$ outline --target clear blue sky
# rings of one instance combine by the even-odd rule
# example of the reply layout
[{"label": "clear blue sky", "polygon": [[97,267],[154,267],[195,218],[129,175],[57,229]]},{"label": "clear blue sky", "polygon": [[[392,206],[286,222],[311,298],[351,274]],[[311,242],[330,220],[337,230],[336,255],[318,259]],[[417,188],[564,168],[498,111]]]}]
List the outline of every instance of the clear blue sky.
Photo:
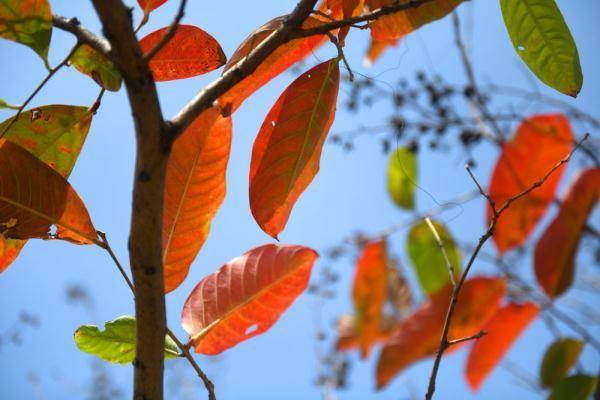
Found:
[{"label": "clear blue sky", "polygon": [[[120,315],[134,313],[131,294],[106,254],[98,248],[31,240],[18,259],[0,278],[0,334],[4,340],[0,349],[0,397],[4,399],[81,399],[90,386],[92,357],[77,350],[71,336],[79,324],[101,324]],[[386,162],[377,140],[363,137],[351,153],[326,143],[319,175],[299,201],[281,238],[284,243],[308,245],[322,252],[356,230],[373,233],[411,216],[396,209],[386,195],[384,174]],[[314,382],[317,372],[313,317],[315,298],[304,294],[268,333],[237,346],[217,358],[198,356],[199,363],[215,381],[219,399],[313,399],[321,396]],[[228,191],[225,203],[215,218],[210,236],[183,284],[167,297],[169,326],[183,339],[184,333],[179,324],[180,310],[189,292],[199,280],[230,259],[255,246],[272,241],[254,222],[248,206],[248,172],[252,142],[268,109],[294,76],[286,72],[248,100],[233,117],[234,136],[227,178]],[[107,93],[70,181],[87,205],[96,227],[106,232],[121,260],[126,263],[134,150],[134,135],[125,91]],[[402,77],[413,79],[416,68],[440,74],[451,83],[465,82],[453,41],[449,18],[409,36],[396,50],[388,52],[373,69],[365,69],[362,63],[368,32],[351,32],[347,54],[353,69],[384,82],[395,82]],[[473,25],[474,66],[479,79],[528,88],[530,84],[505,32],[497,1],[476,0],[459,7],[464,26]],[[184,23],[193,24],[213,34],[229,56],[247,34],[270,19],[292,10],[294,0],[231,1],[227,2],[190,1]],[[559,0],[559,4],[578,44],[585,78],[583,89],[577,101],[556,95],[598,116],[599,108],[600,3],[593,0],[570,1]],[[349,389],[338,393],[340,399],[395,399],[424,394],[432,360],[415,364],[378,395],[373,390],[374,361],[362,362],[354,355]],[[0,41],[0,97],[12,103],[20,103],[44,76],[43,65],[31,50],[8,41]],[[421,153],[421,186],[441,202],[472,188],[459,154]],[[32,105],[57,104],[91,105],[98,91],[93,81],[71,69],[61,71],[36,98]],[[553,339],[542,323],[536,322],[509,353],[508,359],[536,374],[544,347]],[[474,241],[483,230],[483,201],[477,200],[441,216],[461,241]],[[221,71],[197,78],[158,84],[165,117],[171,116]],[[444,360],[438,380],[439,399],[474,399],[463,379],[465,350]],[[510,375],[498,368],[476,397],[492,399],[540,397],[516,385]],[[326,303],[323,316],[327,326],[337,315],[352,310],[349,296],[353,266],[349,261],[332,265],[343,277],[337,286],[337,299]],[[205,398],[205,392],[184,360],[173,360],[167,372],[168,390],[181,379],[188,382],[169,398]],[[68,17],[75,16],[93,30],[99,31],[98,21],[88,1],[51,0],[54,12]],[[379,124],[390,110],[375,108],[351,117],[340,107],[332,132],[347,130],[359,124]],[[22,311],[37,315],[41,327],[22,329],[22,346],[5,341]],[[150,24],[142,30],[142,35],[169,24],[178,2],[173,0],[153,13]],[[65,289],[74,283],[86,288],[94,302],[93,310],[67,303]],[[51,65],[62,59],[73,42],[71,37],[55,29],[50,52]],[[129,398],[133,367],[109,365],[106,370]],[[478,174],[485,182],[497,154],[491,147],[481,146],[475,156],[479,163]],[[403,231],[391,237],[392,251],[407,265]],[[584,353],[584,365],[590,373],[597,371],[599,358],[589,347]],[[307,60],[306,67],[335,54],[335,49],[328,45]],[[598,297],[575,291],[563,301],[577,297],[598,308]],[[436,205],[428,195],[418,192],[418,209],[424,211]],[[477,263],[474,273],[492,272],[484,263]],[[528,260],[521,267],[529,277],[531,266]],[[316,262],[313,278],[324,263]],[[540,85],[540,89],[551,96],[556,94]],[[599,327],[589,327],[598,336]],[[348,94],[342,89],[340,101]],[[2,119],[11,114],[3,110]]]}]

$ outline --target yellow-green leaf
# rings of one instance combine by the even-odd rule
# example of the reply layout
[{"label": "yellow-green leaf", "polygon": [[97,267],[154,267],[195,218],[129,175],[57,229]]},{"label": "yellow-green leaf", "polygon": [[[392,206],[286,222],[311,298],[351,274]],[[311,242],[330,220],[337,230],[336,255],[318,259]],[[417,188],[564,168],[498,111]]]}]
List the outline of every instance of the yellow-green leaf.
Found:
[{"label": "yellow-green leaf", "polygon": [[559,9],[554,0],[500,0],[504,21],[512,42],[518,54],[536,76],[547,85],[565,94],[576,97],[582,86],[583,78],[576,44],[567,25]]},{"label": "yellow-green leaf", "polygon": [[47,63],[48,52],[51,38],[52,28],[51,12],[48,0],[0,0],[0,37],[26,45],[32,49]]},{"label": "yellow-green leaf", "polygon": [[400,207],[406,209],[414,209],[414,194],[417,177],[417,162],[415,153],[410,149],[401,147],[391,154],[388,164],[387,177],[387,184],[388,192],[395,203]]},{"label": "yellow-green leaf", "polygon": [[110,91],[118,91],[121,86],[121,77],[119,73],[112,62],[88,45],[80,45],[71,57],[69,61],[78,71],[89,76],[102,87]]},{"label": "yellow-green leaf", "polygon": [[[425,293],[429,295],[435,293],[447,285],[450,281],[450,275],[446,261],[433,233],[425,221],[424,221],[413,226],[409,233],[407,243],[407,251],[420,284]],[[432,223],[440,237],[451,264],[457,276],[460,271],[461,254],[453,238],[444,225],[433,220]]]},{"label": "yellow-green leaf", "polygon": [[555,385],[548,399],[549,400],[588,400],[593,393],[597,383],[597,377],[579,374],[568,377],[562,380]]},{"label": "yellow-green leaf", "polygon": [[558,340],[551,344],[549,348],[545,352],[541,366],[540,373],[540,382],[543,387],[552,387],[567,375],[569,371],[577,361],[583,348],[583,342],[579,340],[570,338],[566,338]]},{"label": "yellow-green leaf", "polygon": [[[105,330],[101,331],[97,326],[91,325],[84,325],[77,329],[74,334],[74,339],[77,346],[81,351],[94,355],[106,361],[113,363],[126,364],[131,362],[135,359],[136,339],[136,322],[134,316],[123,316],[105,323]],[[166,336],[164,354],[166,359],[178,357],[178,350],[176,344],[170,337]]]}]

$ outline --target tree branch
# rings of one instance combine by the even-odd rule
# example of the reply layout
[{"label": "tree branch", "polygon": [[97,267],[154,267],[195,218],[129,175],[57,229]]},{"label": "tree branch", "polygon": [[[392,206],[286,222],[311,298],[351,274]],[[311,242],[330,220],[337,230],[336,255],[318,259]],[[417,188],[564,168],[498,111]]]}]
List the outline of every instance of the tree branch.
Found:
[{"label": "tree branch", "polygon": [[91,46],[93,49],[107,57],[110,58],[111,45],[103,38],[99,37],[81,25],[79,20],[76,18],[72,18],[68,19],[62,16],[57,15],[53,15],[52,20],[53,26],[64,31],[71,33],[76,37],[79,42]]},{"label": "tree branch", "polygon": [[542,185],[558,168],[569,161],[574,153],[580,146],[583,141],[587,140],[590,134],[586,134],[577,144],[567,156],[560,160],[541,178],[526,189],[516,195],[511,197],[497,210],[496,207],[490,196],[484,193],[480,184],[467,166],[467,170],[474,181],[476,185],[488,202],[493,212],[492,220],[487,230],[479,240],[476,247],[473,251],[457,285],[453,289],[443,328],[439,346],[432,369],[427,392],[425,396],[426,400],[431,400],[435,391],[436,378],[444,351],[449,347],[450,343],[448,339],[448,334],[452,319],[461,289],[480,251],[489,238],[493,235],[497,222],[505,210],[509,208],[511,204],[523,197]]}]

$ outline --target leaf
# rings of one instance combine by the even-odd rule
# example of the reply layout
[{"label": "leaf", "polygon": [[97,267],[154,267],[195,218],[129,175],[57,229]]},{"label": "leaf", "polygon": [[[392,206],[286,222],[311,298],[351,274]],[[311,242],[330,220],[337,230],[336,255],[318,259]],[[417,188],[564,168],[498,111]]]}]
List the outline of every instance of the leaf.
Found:
[{"label": "leaf", "polygon": [[[157,82],[189,78],[210,72],[224,65],[226,61],[226,57],[219,43],[209,34],[200,28],[189,25],[179,25],[175,34],[154,57],[150,60],[149,65],[154,77]],[[168,31],[169,26],[148,34],[139,43],[144,53],[149,53]]]},{"label": "leaf", "polygon": [[[496,164],[491,180],[489,194],[499,209],[510,198],[529,188],[543,177],[556,163],[569,154],[572,146],[573,135],[567,118],[561,114],[538,114],[523,120],[518,128],[514,138],[503,145],[503,150]],[[546,211],[548,206],[552,201],[564,169],[564,164],[554,172],[541,186],[513,203],[501,216],[497,223],[493,238],[499,252],[503,253],[524,243]],[[487,213],[487,223],[491,223],[492,211],[488,206]]]},{"label": "leaf", "polygon": [[40,238],[48,238],[52,225],[57,226],[56,238],[67,240],[80,244],[93,243],[96,239],[96,233],[84,204],[77,194],[68,183],[60,174],[41,162],[33,155],[22,148],[4,139],[0,139],[0,232],[7,238],[19,239]]},{"label": "leaf", "polygon": [[226,172],[230,151],[232,131],[231,119],[221,117],[217,108],[213,107],[200,115],[175,142],[168,161],[165,188],[165,199],[163,213],[163,248],[165,283],[165,291],[170,292],[179,286],[187,276],[191,264],[202,247],[208,235],[212,220],[224,200],[226,192]]},{"label": "leaf", "polygon": [[587,220],[600,198],[600,168],[593,168],[585,171],[579,175],[568,191],[558,213],[539,240],[535,248],[534,259],[535,272],[538,282],[551,299],[564,293],[571,285],[573,281],[575,265],[575,257]]},{"label": "leaf", "polygon": [[[75,164],[88,133],[93,116],[86,107],[59,105],[49,105],[24,111],[19,118],[4,135],[5,139],[26,149],[65,178],[69,176]],[[6,239],[4,249],[0,248],[0,272],[6,269],[16,258],[25,244],[25,240]],[[12,117],[0,124],[0,132],[4,132],[5,128],[11,121]]]},{"label": "leaf", "polygon": [[587,400],[592,395],[597,384],[597,378],[595,377],[581,374],[577,374],[569,377],[562,380],[553,388],[552,392],[548,398],[548,400]]},{"label": "leaf", "polygon": [[[114,320],[105,323],[105,330],[101,331],[96,325],[84,325],[78,328],[74,334],[74,339],[78,349],[89,354],[94,355],[108,362],[121,364],[125,364],[133,362],[135,358],[136,342],[136,321],[134,316],[122,316]],[[177,358],[179,354],[176,343],[170,337],[166,336],[164,353],[165,359]]]},{"label": "leaf", "polygon": [[47,63],[48,52],[52,33],[52,23],[50,6],[47,0],[0,0],[0,37],[9,40],[20,43],[31,48]]},{"label": "leaf", "polygon": [[27,242],[26,240],[10,239],[6,239],[0,232],[0,273],[7,269],[17,257],[23,247]]},{"label": "leaf", "polygon": [[559,339],[552,343],[546,351],[544,355],[540,370],[540,382],[543,387],[551,387],[555,385],[565,377],[578,360],[584,345],[582,341],[570,338]]},{"label": "leaf", "polygon": [[148,14],[168,1],[169,0],[138,0],[138,3],[146,15],[147,14]]},{"label": "leaf", "polygon": [[[450,281],[448,267],[446,261],[435,237],[426,222],[422,221],[412,227],[408,235],[406,248],[419,282],[424,292],[430,295],[438,291],[447,285]],[[458,277],[461,269],[461,253],[452,236],[443,224],[436,221],[431,221],[441,239],[450,262],[455,272],[455,276]]]},{"label": "leaf", "polygon": [[119,73],[112,62],[88,45],[80,45],[70,59],[69,63],[75,67],[80,72],[91,77],[99,85],[107,90],[117,92],[121,86],[121,77]]},{"label": "leaf", "polygon": [[368,67],[372,66],[381,56],[388,47],[396,47],[399,41],[396,39],[387,41],[383,41],[375,40],[371,38],[368,50],[364,60],[364,64]]},{"label": "leaf", "polygon": [[356,318],[355,322],[361,356],[364,360],[368,357],[372,346],[378,339],[382,320],[382,309],[386,298],[387,280],[387,247],[384,239],[366,244],[356,264],[353,288],[353,299]]},{"label": "leaf", "polygon": [[[24,111],[5,134],[4,139],[23,147],[53,169],[66,178],[70,175],[87,137],[93,116],[86,107],[65,105],[48,105]],[[14,117],[11,117],[0,124],[0,133],[4,130]]]},{"label": "leaf", "polygon": [[5,100],[1,99],[0,100],[0,109],[13,109],[17,110],[20,108],[17,106],[15,106],[7,103]]},{"label": "leaf", "polygon": [[[447,311],[450,301],[452,289],[449,285],[426,300],[418,309],[399,324],[383,348],[378,361],[376,374],[377,388],[380,389],[386,385],[399,373],[411,364],[433,355],[437,352]],[[500,278],[478,277],[466,281],[460,293],[449,332],[449,340],[455,340],[476,334],[495,313],[505,292],[505,281]],[[461,345],[453,345],[449,350],[455,349]]]},{"label": "leaf", "polygon": [[466,377],[470,387],[474,391],[478,390],[483,382],[486,378],[500,362],[506,353],[518,338],[526,329],[539,313],[539,307],[533,303],[526,303],[522,304],[514,303],[510,303],[502,307],[483,329],[488,334],[476,340],[470,352],[466,367]]},{"label": "leaf", "polygon": [[519,1],[501,0],[500,3],[504,22],[516,52],[538,78],[547,85],[565,94],[576,97],[582,87],[583,79],[577,47],[569,29],[555,1],[541,0],[523,0]]},{"label": "leaf", "polygon": [[[413,8],[408,9],[380,17],[371,26],[371,36],[373,40],[380,41],[388,41],[400,38],[429,23],[440,19],[444,17],[454,10],[458,6],[465,0],[434,0]],[[365,0],[365,3],[372,12],[383,7],[393,5],[398,0]]]},{"label": "leaf", "polygon": [[337,58],[318,65],[300,76],[284,91],[267,115],[254,142],[250,170],[250,205],[253,216],[263,231],[275,238],[284,229],[294,204],[318,172],[323,143],[334,119],[339,85],[339,67]]},{"label": "leaf", "polygon": [[182,314],[182,326],[191,337],[197,352],[209,355],[216,355],[250,338],[263,333],[272,327],[281,315],[306,288],[312,267],[318,255],[314,250],[301,246],[267,244],[253,249],[222,266],[218,271],[202,279],[193,290],[185,303]]},{"label": "leaf", "polygon": [[[243,101],[264,85],[296,63],[312,53],[326,41],[326,35],[316,35],[310,37],[293,40],[280,46],[260,64],[252,74],[236,84],[230,90],[220,97],[219,102],[225,116],[236,111]],[[236,50],[225,66],[223,73],[233,68],[282,24],[286,16],[281,16],[266,23],[247,37]],[[324,23],[310,16],[304,23],[302,27],[306,29],[314,27]]]},{"label": "leaf", "polygon": [[389,159],[387,173],[387,184],[388,192],[395,203],[401,208],[412,210],[414,207],[414,192],[417,180],[417,162],[415,153],[411,149],[403,147],[399,147],[396,151],[392,153]]}]

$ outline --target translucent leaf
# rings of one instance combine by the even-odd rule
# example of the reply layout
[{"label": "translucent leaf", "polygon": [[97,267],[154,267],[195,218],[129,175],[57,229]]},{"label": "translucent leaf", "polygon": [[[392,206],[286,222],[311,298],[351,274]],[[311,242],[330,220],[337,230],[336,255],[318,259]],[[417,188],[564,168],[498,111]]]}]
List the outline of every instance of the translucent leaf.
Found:
[{"label": "translucent leaf", "polygon": [[47,0],[0,0],[0,37],[26,45],[32,49],[47,63],[48,52],[51,38],[52,28],[52,20],[50,6]]},{"label": "translucent leaf", "polygon": [[389,159],[387,173],[387,184],[388,192],[395,203],[400,207],[406,209],[414,209],[414,193],[418,178],[417,175],[417,160],[414,152],[407,148],[401,147],[391,154]]},{"label": "translucent leaf", "polygon": [[552,387],[565,377],[578,360],[584,345],[582,341],[570,338],[563,338],[555,341],[549,346],[544,355],[540,369],[540,382],[543,387]]},{"label": "translucent leaf", "polygon": [[99,85],[110,91],[118,91],[121,86],[121,77],[119,73],[112,62],[88,45],[80,45],[71,57],[69,61],[76,69],[82,73],[91,77]]}]

